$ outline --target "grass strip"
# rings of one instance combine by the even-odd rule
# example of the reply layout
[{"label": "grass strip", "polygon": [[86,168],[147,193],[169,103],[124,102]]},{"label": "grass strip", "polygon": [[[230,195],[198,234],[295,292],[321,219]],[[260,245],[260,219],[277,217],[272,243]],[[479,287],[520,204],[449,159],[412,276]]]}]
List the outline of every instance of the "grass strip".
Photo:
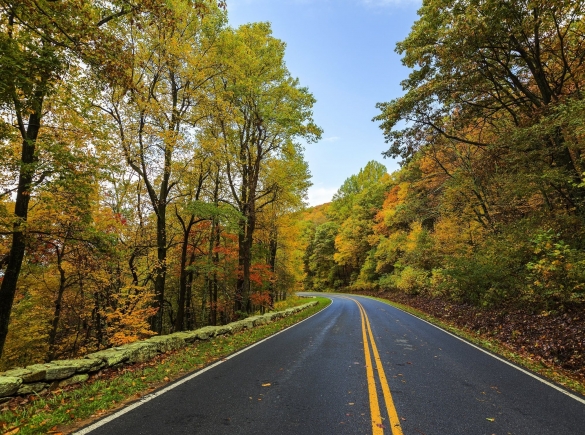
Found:
[{"label": "grass strip", "polygon": [[[0,413],[0,431],[6,434],[19,434],[68,433],[90,423],[91,419],[102,417],[123,405],[138,399],[173,381],[193,372],[295,324],[309,317],[329,305],[331,301],[325,298],[316,298],[318,305],[274,322],[228,336],[217,337],[209,341],[197,342],[193,345],[174,352],[161,355],[146,363],[111,369],[101,376],[97,376],[76,388],[68,390],[57,390],[45,395],[38,396],[23,406]],[[299,304],[307,302],[301,298]]]},{"label": "grass strip", "polygon": [[529,370],[549,380],[585,397],[585,385],[579,380],[571,377],[571,374],[558,367],[552,367],[541,361],[535,360],[526,355],[513,350],[500,341],[491,337],[487,337],[477,332],[467,329],[462,328],[409,306],[386,299],[369,296],[364,296],[387,304],[418,317],[490,352],[504,358],[513,363],[519,366]]}]

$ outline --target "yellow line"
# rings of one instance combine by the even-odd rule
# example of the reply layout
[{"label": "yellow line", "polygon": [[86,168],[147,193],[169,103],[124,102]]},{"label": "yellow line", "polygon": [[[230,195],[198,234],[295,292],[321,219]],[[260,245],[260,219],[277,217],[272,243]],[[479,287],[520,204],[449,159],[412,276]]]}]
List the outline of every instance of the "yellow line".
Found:
[{"label": "yellow line", "polygon": [[381,359],[375,342],[368,317],[362,305],[356,299],[356,302],[362,311],[365,318],[368,333],[372,347],[378,373],[389,418],[392,435],[403,435],[399,419],[392,397]]},{"label": "yellow line", "polygon": [[360,311],[362,326],[362,331],[364,346],[364,351],[366,358],[366,367],[368,382],[368,387],[370,398],[370,404],[372,420],[373,435],[383,434],[382,426],[382,420],[380,412],[374,378],[370,351],[367,342],[366,330],[371,344],[375,362],[382,389],[390,424],[392,435],[403,435],[399,419],[392,397],[385,372],[383,366],[376,344],[371,328],[368,316],[360,302],[354,299],[343,297],[343,298],[351,300],[357,304]]},{"label": "yellow line", "polygon": [[372,431],[373,435],[383,435],[382,421],[377,394],[372,361],[367,339],[365,318],[363,313],[360,308],[361,320],[365,360],[367,379],[372,425]]}]

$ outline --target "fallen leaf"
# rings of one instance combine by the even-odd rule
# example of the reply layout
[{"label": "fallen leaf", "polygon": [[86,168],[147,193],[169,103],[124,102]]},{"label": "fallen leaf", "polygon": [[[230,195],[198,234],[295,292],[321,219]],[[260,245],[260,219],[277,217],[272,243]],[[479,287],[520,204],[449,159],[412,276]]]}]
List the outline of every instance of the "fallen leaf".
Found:
[{"label": "fallen leaf", "polygon": [[495,420],[495,418],[487,418],[485,419],[491,422],[494,422]]},{"label": "fallen leaf", "polygon": [[4,435],[10,435],[17,434],[20,430],[21,429],[17,427],[9,431],[4,433]]},{"label": "fallen leaf", "polygon": [[266,387],[271,386],[271,383],[265,383],[261,385],[263,386],[261,387]]},{"label": "fallen leaf", "polygon": [[169,382],[171,380],[166,376],[162,379],[166,382]]},{"label": "fallen leaf", "polygon": [[352,402],[350,402],[349,405],[352,406],[355,404]]}]

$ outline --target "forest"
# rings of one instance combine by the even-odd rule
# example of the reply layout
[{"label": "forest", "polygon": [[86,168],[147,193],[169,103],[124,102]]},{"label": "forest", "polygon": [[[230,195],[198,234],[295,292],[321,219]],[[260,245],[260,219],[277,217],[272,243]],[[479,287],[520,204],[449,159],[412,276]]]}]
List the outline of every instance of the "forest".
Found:
[{"label": "forest", "polygon": [[302,278],[302,254],[291,218],[302,206],[311,179],[301,145],[319,140],[321,131],[312,118],[313,95],[285,68],[285,43],[273,37],[269,23],[251,23],[234,29],[227,25],[226,3],[213,0],[111,0],[0,0],[0,366],[4,368],[75,356],[159,334],[225,323],[272,307],[275,301],[285,298]]},{"label": "forest", "polygon": [[[585,2],[578,0],[424,0],[410,34],[395,47],[411,74],[402,83],[404,96],[378,105],[377,121],[389,146],[384,155],[402,163],[394,174],[374,160],[344,182],[330,203],[304,210],[310,175],[302,147],[319,140],[322,132],[313,119],[314,96],[285,67],[285,43],[273,37],[269,23],[251,23],[234,29],[228,25],[226,2],[213,0],[0,0],[0,368],[75,356],[159,334],[225,323],[266,309],[296,290],[381,292],[457,304],[469,312],[512,312],[558,319],[557,335],[573,324],[585,324],[585,171],[582,153],[585,149]],[[584,367],[585,337],[578,327],[562,357],[574,366]]]},{"label": "forest", "polygon": [[[585,284],[585,192],[583,152],[585,148],[585,22],[583,1],[537,1],[425,0],[410,34],[395,48],[412,72],[402,83],[404,96],[379,105],[378,122],[390,147],[384,156],[400,159],[401,169],[389,175],[383,165],[372,160],[359,173],[347,178],[330,203],[303,213],[305,290],[361,291],[371,294],[387,294],[404,301],[439,304],[439,316],[459,306],[455,321],[477,313],[470,321],[498,334],[507,322],[517,322],[505,339],[514,340],[529,327],[534,329],[521,345],[537,353],[540,345],[552,360],[561,358],[571,367],[579,366],[583,375]],[[532,327],[554,317],[558,321],[547,330],[544,326]],[[516,311],[515,318],[505,314]]]}]

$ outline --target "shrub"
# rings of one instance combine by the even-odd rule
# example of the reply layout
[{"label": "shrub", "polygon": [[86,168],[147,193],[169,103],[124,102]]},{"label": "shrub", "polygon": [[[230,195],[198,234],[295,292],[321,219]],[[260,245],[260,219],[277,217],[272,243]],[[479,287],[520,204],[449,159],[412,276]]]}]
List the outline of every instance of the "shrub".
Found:
[{"label": "shrub", "polygon": [[550,230],[539,232],[532,241],[534,249],[534,259],[526,265],[528,271],[527,280],[527,290],[524,296],[527,300],[538,305],[542,305],[548,309],[565,303],[585,300],[585,253],[571,247],[563,241],[559,239],[560,235]]}]

